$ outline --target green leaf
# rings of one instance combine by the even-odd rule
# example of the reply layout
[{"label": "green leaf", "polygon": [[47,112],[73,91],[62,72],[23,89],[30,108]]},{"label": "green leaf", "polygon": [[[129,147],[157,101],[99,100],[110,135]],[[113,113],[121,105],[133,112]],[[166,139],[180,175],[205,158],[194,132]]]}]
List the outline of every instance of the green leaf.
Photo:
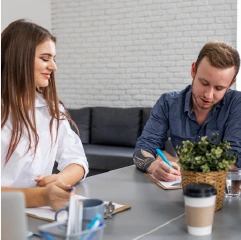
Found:
[{"label": "green leaf", "polygon": [[228,152],[231,147],[229,142],[225,141],[217,143],[214,142],[217,137],[218,137],[218,133],[214,133],[210,141],[207,136],[203,136],[199,142],[191,142],[188,140],[183,142],[183,146],[177,146],[176,150],[179,157],[179,162],[182,170],[189,171],[207,172],[221,170],[228,170],[229,167],[234,164],[237,158],[237,153],[230,153]]}]

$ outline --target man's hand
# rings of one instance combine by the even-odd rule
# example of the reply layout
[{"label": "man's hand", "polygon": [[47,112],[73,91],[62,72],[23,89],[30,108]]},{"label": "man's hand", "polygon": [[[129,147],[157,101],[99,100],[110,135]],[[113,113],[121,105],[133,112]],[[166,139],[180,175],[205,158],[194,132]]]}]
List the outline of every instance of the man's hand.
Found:
[{"label": "man's hand", "polygon": [[62,182],[62,181],[59,175],[57,174],[53,174],[51,175],[42,175],[38,176],[35,180],[36,182],[36,186],[41,187],[47,187],[58,182]]},{"label": "man's hand", "polygon": [[[67,206],[65,205],[69,202],[70,196],[71,193],[74,194],[71,192],[70,194],[69,190],[71,187],[71,185],[67,185],[62,182],[55,182],[55,183],[46,188],[45,195],[45,196],[47,203],[52,209],[57,210],[62,207]],[[75,193],[75,188],[73,189],[74,193]]]},{"label": "man's hand", "polygon": [[169,167],[161,158],[162,157],[158,156],[155,161],[151,163],[150,167],[147,169],[148,173],[151,173],[156,179],[169,182],[169,181],[173,181],[178,180],[181,174],[180,173],[180,168],[176,161],[170,161],[170,162],[173,167],[174,168]]},{"label": "man's hand", "polygon": [[163,152],[169,162],[174,162],[178,163],[179,159],[178,157],[174,157],[164,150],[163,151]]}]

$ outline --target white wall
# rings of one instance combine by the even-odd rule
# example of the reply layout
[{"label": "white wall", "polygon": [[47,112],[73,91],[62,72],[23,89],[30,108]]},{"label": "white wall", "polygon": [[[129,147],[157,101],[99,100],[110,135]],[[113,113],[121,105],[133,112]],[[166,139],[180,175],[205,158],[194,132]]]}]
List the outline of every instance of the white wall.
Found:
[{"label": "white wall", "polygon": [[[10,22],[20,18],[28,18],[50,30],[52,25],[52,33],[58,37],[57,50],[57,84],[61,100],[65,102],[66,106],[74,108],[88,106],[152,106],[159,97],[161,93],[175,89],[181,89],[191,83],[190,72],[191,63],[196,60],[198,52],[205,42],[215,39],[227,42],[240,49],[240,41],[237,41],[237,0],[184,0],[75,0],[2,0],[1,19],[1,28],[5,28]],[[234,88],[241,90],[240,73],[238,82]],[[241,24],[239,23],[239,35]]]},{"label": "white wall", "polygon": [[196,60],[197,55],[202,46],[208,41],[213,40],[226,41],[236,48],[237,42],[237,0],[188,0],[184,1],[180,0],[85,0],[78,1],[72,0],[52,0],[52,31],[58,37],[57,54],[57,62],[58,66],[57,81],[60,97],[65,103],[67,107],[75,108],[87,106],[118,106],[122,107],[137,106],[152,106],[163,92],[182,89],[191,82],[190,71],[191,63]]},{"label": "white wall", "polygon": [[26,18],[46,28],[51,31],[51,0],[2,0],[1,3],[1,31],[10,23],[15,20],[22,18]]},{"label": "white wall", "polygon": [[1,33],[2,25],[2,0],[0,0],[0,31]]}]

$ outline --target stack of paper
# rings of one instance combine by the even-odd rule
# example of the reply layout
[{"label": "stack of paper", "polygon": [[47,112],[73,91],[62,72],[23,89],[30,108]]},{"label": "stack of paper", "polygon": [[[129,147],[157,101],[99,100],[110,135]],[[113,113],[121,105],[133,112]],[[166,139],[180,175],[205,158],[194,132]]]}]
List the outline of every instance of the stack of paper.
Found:
[{"label": "stack of paper", "polygon": [[181,178],[175,181],[169,182],[167,182],[158,180],[151,174],[149,174],[145,173],[145,175],[159,186],[163,188],[164,189],[169,190],[178,189],[182,188],[181,177],[179,177]]},{"label": "stack of paper", "polygon": [[[51,222],[55,220],[55,211],[49,207],[45,206],[46,207],[30,208],[26,208],[25,211],[28,215],[29,216],[37,218]],[[112,202],[115,207],[115,211],[114,214],[131,208],[131,206],[127,205],[123,205],[116,203]],[[58,220],[61,221],[63,221],[67,219],[67,215],[63,212],[63,214],[59,214],[58,216]],[[86,199],[86,197],[79,195],[74,195],[79,199]],[[105,201],[105,203],[108,203],[108,201]]]}]

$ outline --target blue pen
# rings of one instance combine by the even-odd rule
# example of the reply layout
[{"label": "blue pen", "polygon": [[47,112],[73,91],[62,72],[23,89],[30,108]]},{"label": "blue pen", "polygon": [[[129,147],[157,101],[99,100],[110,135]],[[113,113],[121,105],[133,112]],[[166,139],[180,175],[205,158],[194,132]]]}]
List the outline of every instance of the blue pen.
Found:
[{"label": "blue pen", "polygon": [[44,239],[49,240],[55,240],[51,235],[47,233],[41,232],[41,233],[44,238]]},{"label": "blue pen", "polygon": [[173,167],[170,162],[169,162],[164,154],[160,149],[156,149],[157,155],[158,153],[159,157],[160,155],[164,162],[166,162],[172,169]]},{"label": "blue pen", "polygon": [[[96,216],[91,221],[87,227],[87,230],[94,230],[103,225],[102,221],[101,223],[102,216],[100,214],[96,214]],[[81,240],[88,240],[92,239],[92,238],[96,233],[97,232],[93,232],[91,233],[86,235],[86,237],[84,234],[84,236],[79,239]]]},{"label": "blue pen", "polygon": [[87,227],[88,230],[92,230],[95,229],[100,225],[101,221],[100,221],[102,217],[100,214],[96,214],[95,218],[93,219]]},{"label": "blue pen", "polygon": [[[98,230],[95,231],[90,234],[90,236],[87,236],[89,237],[85,240],[92,240],[97,233]],[[98,228],[104,225],[103,224],[103,223],[99,221],[99,225],[97,226]]]}]

